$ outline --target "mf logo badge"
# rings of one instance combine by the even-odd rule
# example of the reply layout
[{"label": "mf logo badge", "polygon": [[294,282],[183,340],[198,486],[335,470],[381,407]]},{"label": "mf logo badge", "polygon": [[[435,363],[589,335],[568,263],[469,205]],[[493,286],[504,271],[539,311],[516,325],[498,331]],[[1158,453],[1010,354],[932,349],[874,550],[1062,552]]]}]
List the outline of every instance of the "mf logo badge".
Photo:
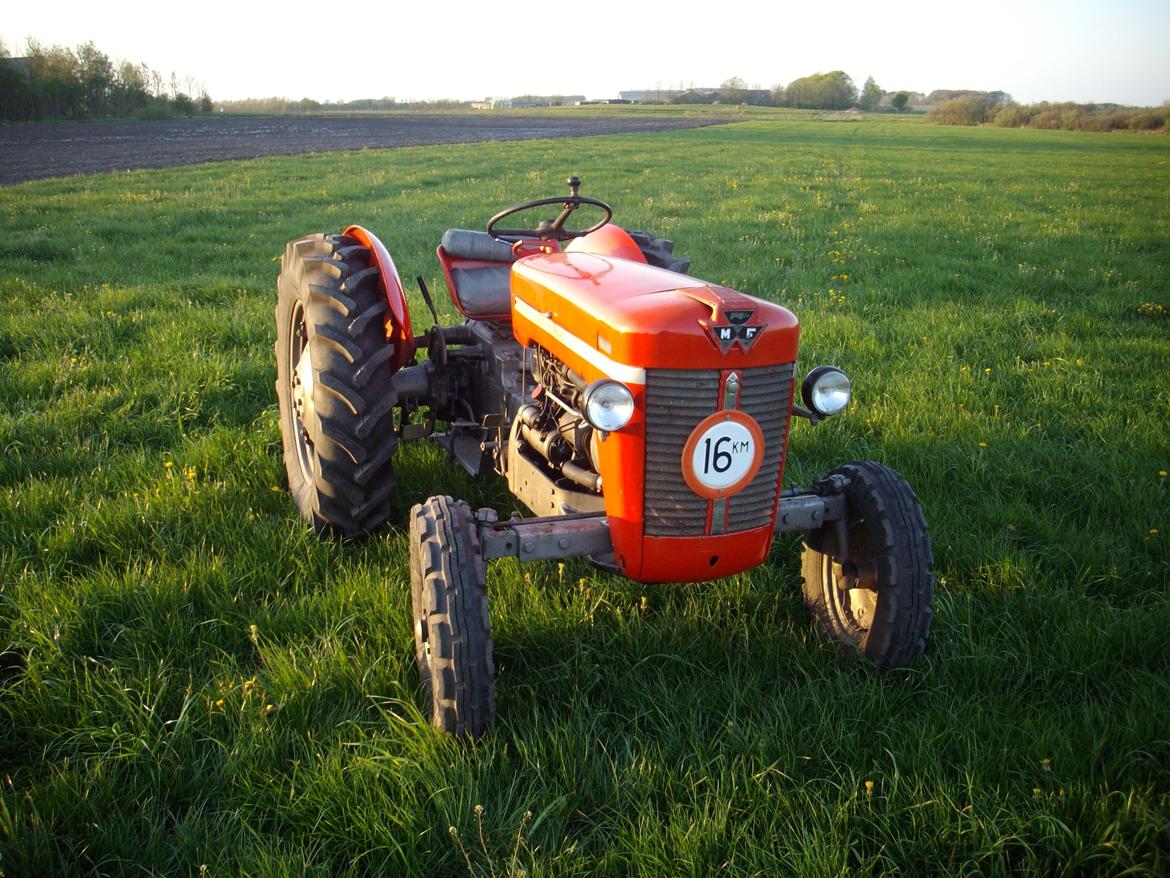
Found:
[{"label": "mf logo badge", "polygon": [[764,325],[748,323],[756,312],[752,310],[730,310],[722,311],[727,323],[717,322],[713,323],[701,322],[723,354],[728,353],[737,343],[743,351],[747,351],[764,329]]}]

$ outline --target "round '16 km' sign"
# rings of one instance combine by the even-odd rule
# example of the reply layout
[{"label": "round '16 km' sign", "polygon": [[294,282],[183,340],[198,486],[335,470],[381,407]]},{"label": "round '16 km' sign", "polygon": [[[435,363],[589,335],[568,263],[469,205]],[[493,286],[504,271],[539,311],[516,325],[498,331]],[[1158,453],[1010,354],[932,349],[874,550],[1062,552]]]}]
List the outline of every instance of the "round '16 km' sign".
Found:
[{"label": "round '16 km' sign", "polygon": [[748,485],[757,473],[762,461],[764,449],[763,435],[756,421],[744,412],[732,410],[714,412],[697,425],[685,444],[681,461],[683,474],[688,485],[696,494],[709,499],[720,499],[733,495]]}]

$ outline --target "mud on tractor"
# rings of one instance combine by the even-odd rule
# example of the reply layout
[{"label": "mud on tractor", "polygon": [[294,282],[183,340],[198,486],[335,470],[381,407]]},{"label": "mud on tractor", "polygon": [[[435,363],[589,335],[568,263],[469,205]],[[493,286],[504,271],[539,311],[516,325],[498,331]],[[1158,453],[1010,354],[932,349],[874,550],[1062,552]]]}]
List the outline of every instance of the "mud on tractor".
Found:
[{"label": "mud on tractor", "polygon": [[357,226],[288,243],[277,285],[277,389],[288,483],[299,513],[322,533],[349,538],[376,529],[388,519],[394,487],[393,459],[398,441],[425,438],[440,443],[470,474],[500,474],[534,517],[500,517],[447,496],[433,496],[410,510],[410,579],[417,664],[428,712],[437,728],[456,735],[479,737],[495,717],[495,679],[486,582],[486,562],[505,556],[532,561],[584,556],[600,567],[641,582],[695,582],[725,577],[766,562],[775,533],[803,532],[803,597],[812,619],[827,637],[883,669],[905,665],[922,653],[930,629],[933,588],[931,546],[917,498],[897,472],[871,460],[846,463],[804,488],[781,485],[792,417],[815,422],[844,410],[851,397],[850,380],[834,366],[809,370],[795,399],[799,322],[785,307],[689,276],[690,260],[674,255],[672,242],[613,224],[610,205],[579,194],[580,179],[570,177],[570,194],[522,203],[492,216],[484,232],[449,228],[436,252],[461,324],[442,328],[422,277],[418,282],[436,325],[415,336],[402,284],[389,252],[373,234]]}]

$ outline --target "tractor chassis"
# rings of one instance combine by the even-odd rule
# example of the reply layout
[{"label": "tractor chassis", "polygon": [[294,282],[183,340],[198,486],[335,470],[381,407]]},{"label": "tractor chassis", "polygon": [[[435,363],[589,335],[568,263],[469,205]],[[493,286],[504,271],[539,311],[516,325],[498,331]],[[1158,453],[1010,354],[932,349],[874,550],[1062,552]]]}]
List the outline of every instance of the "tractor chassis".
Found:
[{"label": "tractor chassis", "polygon": [[[498,520],[494,509],[479,509],[476,518],[484,561],[502,557],[515,557],[522,561],[555,560],[581,556],[599,557],[611,554],[613,550],[607,518],[603,512]],[[846,518],[846,499],[842,490],[824,495],[789,488],[778,501],[775,532],[781,533],[813,531],[830,522],[844,522]]]}]

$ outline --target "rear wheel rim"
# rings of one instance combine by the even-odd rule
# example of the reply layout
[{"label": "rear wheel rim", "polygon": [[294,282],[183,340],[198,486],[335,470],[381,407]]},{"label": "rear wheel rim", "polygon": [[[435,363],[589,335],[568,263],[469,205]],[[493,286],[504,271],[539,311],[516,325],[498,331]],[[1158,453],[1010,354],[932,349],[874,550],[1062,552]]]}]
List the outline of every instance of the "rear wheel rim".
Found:
[{"label": "rear wheel rim", "polygon": [[290,321],[289,361],[286,365],[289,376],[289,403],[293,419],[293,440],[296,447],[296,456],[304,482],[312,482],[314,447],[305,425],[305,414],[312,404],[312,386],[306,387],[303,378],[306,368],[310,376],[312,372],[304,310],[300,302],[293,305]]}]

